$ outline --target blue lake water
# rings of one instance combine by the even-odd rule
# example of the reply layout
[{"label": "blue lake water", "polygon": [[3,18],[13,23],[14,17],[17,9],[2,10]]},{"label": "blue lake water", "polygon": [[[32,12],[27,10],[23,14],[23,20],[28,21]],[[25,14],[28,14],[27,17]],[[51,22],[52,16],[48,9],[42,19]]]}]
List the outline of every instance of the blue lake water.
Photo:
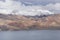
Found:
[{"label": "blue lake water", "polygon": [[32,30],[28,31],[4,31],[0,32],[0,40],[60,40],[60,30]]}]

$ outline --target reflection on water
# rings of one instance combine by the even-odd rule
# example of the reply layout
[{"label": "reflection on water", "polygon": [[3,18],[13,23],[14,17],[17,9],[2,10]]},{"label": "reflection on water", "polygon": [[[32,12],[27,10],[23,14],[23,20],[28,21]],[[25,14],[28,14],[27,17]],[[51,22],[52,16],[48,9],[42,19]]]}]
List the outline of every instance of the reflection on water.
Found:
[{"label": "reflection on water", "polygon": [[0,40],[60,40],[60,30],[37,30],[33,31],[6,31],[0,32]]}]

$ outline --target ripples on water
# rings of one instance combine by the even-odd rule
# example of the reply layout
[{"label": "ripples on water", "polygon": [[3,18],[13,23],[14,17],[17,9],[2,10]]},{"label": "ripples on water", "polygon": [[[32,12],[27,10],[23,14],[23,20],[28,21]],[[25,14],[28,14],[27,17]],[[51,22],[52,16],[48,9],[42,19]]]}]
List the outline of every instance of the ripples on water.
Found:
[{"label": "ripples on water", "polygon": [[36,31],[32,30],[34,31],[30,30],[32,31],[4,31],[0,32],[0,40],[60,40],[60,30],[34,30]]}]

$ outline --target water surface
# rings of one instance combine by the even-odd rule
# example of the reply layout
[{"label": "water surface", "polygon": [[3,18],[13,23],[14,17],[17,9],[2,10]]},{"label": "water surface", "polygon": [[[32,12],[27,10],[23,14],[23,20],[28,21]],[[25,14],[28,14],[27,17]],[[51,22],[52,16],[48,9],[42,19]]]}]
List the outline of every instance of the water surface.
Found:
[{"label": "water surface", "polygon": [[28,31],[4,31],[0,32],[0,40],[60,40],[60,30],[32,30]]}]

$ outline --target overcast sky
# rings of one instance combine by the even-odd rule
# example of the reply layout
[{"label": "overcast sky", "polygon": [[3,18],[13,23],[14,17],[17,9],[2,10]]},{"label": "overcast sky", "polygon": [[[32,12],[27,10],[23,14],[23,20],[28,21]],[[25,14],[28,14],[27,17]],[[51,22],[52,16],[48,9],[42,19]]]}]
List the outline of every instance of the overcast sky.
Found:
[{"label": "overcast sky", "polygon": [[27,2],[31,3],[35,5],[45,5],[51,3],[60,3],[60,0],[15,0],[18,1]]},{"label": "overcast sky", "polygon": [[44,14],[48,13],[51,14],[56,13],[60,13],[60,0],[0,0],[0,12],[6,13],[4,12],[9,13],[12,11],[14,12],[18,12],[18,14],[29,15],[36,15],[39,14],[37,15],[42,14],[46,13]]}]

